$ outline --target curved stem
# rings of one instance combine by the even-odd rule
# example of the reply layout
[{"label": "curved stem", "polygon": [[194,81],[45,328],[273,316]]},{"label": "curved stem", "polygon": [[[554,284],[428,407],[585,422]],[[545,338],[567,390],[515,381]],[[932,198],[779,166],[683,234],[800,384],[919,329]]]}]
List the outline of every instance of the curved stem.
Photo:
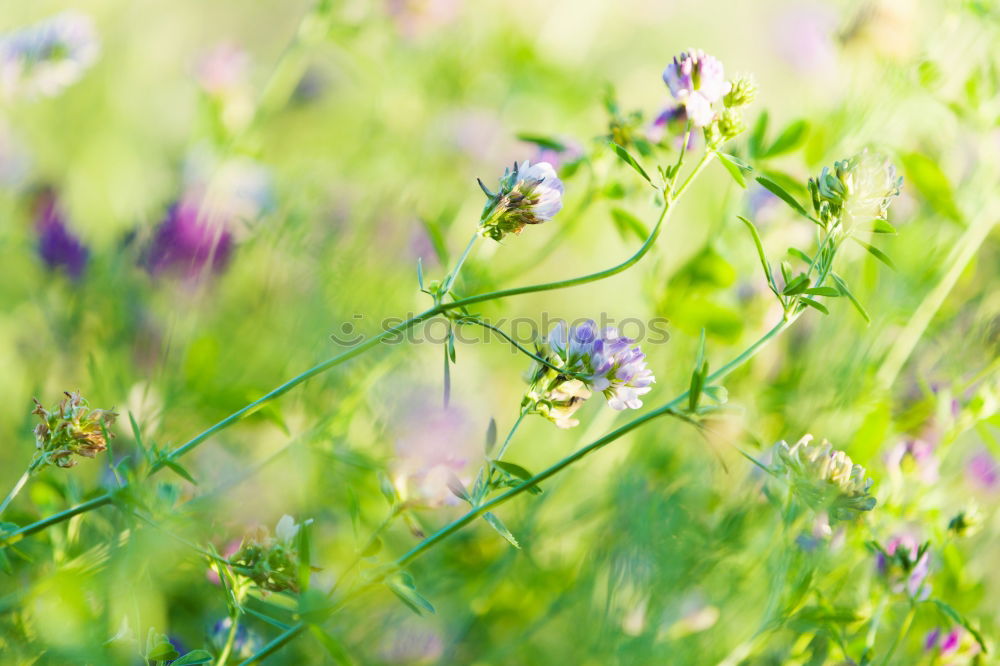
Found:
[{"label": "curved stem", "polygon": [[[409,550],[395,561],[395,565],[402,567],[425,552],[438,543],[486,513],[491,511],[577,462],[591,453],[620,438],[644,424],[661,416],[668,415],[688,397],[687,390],[669,402],[629,422],[561,460],[517,486],[481,505],[472,509],[459,518],[445,526]],[[772,339],[790,325],[796,317],[784,318],[775,326],[738,356],[708,377],[706,383],[710,384],[720,380],[751,358]]]},{"label": "curved stem", "polygon": [[252,656],[240,663],[240,666],[250,666],[258,663],[262,660],[281,649],[282,647],[295,638],[306,629],[306,623],[300,622],[288,629],[263,647]]},{"label": "curved stem", "polygon": [[239,627],[239,615],[235,614],[234,616],[230,616],[231,625],[223,648],[215,663],[219,666],[225,666],[231,653]]}]

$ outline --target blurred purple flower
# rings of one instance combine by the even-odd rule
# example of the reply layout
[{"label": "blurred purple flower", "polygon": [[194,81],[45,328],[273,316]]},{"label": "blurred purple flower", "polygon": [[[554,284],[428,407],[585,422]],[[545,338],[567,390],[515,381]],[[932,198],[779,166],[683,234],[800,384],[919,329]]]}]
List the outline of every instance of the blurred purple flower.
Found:
[{"label": "blurred purple flower", "polygon": [[470,424],[464,412],[456,407],[447,408],[431,407],[418,400],[420,408],[414,407],[407,416],[401,434],[396,441],[396,459],[392,466],[394,485],[402,497],[424,506],[434,507],[458,502],[449,489],[449,485],[455,478],[466,484],[469,480],[469,465],[478,452],[470,449]]},{"label": "blurred purple flower", "polygon": [[915,537],[905,533],[893,537],[885,546],[885,554],[879,552],[876,556],[876,564],[878,572],[889,580],[890,589],[897,593],[905,591],[911,598],[918,600],[926,599],[930,593],[930,585],[925,582],[929,572],[929,553],[926,549],[921,555],[920,545]]},{"label": "blurred purple flower", "polygon": [[[671,136],[676,147],[680,147],[683,141],[683,136],[688,118],[687,109],[682,105],[674,105],[666,108],[652,121],[647,129],[646,138],[653,143],[660,143]],[[687,150],[693,150],[696,145],[697,133],[692,132],[688,141]]]},{"label": "blurred purple flower", "polygon": [[231,43],[221,43],[206,51],[198,60],[195,66],[195,77],[201,88],[211,95],[222,95],[245,86],[248,82],[250,63],[250,55],[243,49]]},{"label": "blurred purple flower", "polygon": [[197,278],[207,268],[215,273],[221,271],[229,261],[233,247],[233,236],[223,225],[213,224],[202,218],[199,206],[183,201],[171,206],[165,218],[156,230],[145,261],[148,270],[154,275],[173,273],[186,278]]},{"label": "blurred purple flower", "polygon": [[84,14],[74,11],[65,11],[38,23],[24,27],[0,36],[0,88],[7,96],[22,96],[30,98],[41,96],[54,96],[80,79],[84,73],[95,61],[99,52],[99,45],[92,20]]},{"label": "blurred purple flower", "polygon": [[924,643],[924,650],[928,652],[936,648],[939,637],[941,632],[940,628],[934,628],[925,636]]},{"label": "blurred purple flower", "polygon": [[1000,485],[1000,466],[995,458],[987,451],[983,449],[970,457],[966,465],[966,476],[971,482],[982,490],[995,491]]},{"label": "blurred purple flower", "polygon": [[36,201],[35,219],[36,231],[38,235],[38,253],[49,269],[54,270],[61,268],[74,280],[81,278],[88,261],[89,251],[67,226],[65,217],[59,205],[56,195],[49,188],[39,194]]},{"label": "blurred purple flower", "polygon": [[934,446],[921,439],[908,439],[900,442],[887,453],[885,460],[886,466],[892,471],[904,474],[912,470],[915,477],[925,483],[930,484],[936,482],[939,477],[939,463],[934,453]]},{"label": "blurred purple flower", "polygon": [[797,7],[786,11],[773,23],[771,44],[776,54],[802,73],[828,70],[836,64],[836,54],[834,36],[837,29],[838,17],[833,8],[817,5]]}]

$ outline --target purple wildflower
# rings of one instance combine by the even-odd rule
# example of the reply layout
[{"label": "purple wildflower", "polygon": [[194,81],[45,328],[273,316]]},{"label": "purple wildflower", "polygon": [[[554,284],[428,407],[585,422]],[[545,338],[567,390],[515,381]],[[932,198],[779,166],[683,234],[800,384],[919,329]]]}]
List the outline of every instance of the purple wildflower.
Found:
[{"label": "purple wildflower", "polygon": [[921,553],[921,546],[911,534],[901,534],[892,538],[885,546],[885,553],[879,552],[876,557],[876,564],[878,572],[887,579],[891,590],[897,593],[904,592],[913,599],[925,600],[930,595],[930,586],[926,581],[929,571],[929,553],[925,547]]},{"label": "purple wildflower", "polygon": [[966,465],[966,476],[973,484],[985,491],[995,491],[1000,485],[1000,465],[992,455],[984,449],[971,456]]},{"label": "purple wildflower", "polygon": [[483,188],[489,198],[481,217],[480,228],[482,234],[500,242],[509,233],[519,234],[526,225],[541,224],[551,219],[561,210],[564,188],[552,165],[546,162],[532,164],[525,160],[520,164],[515,163],[513,169],[507,169],[500,181],[499,191],[494,194]]},{"label": "purple wildflower", "polygon": [[720,100],[729,90],[729,83],[725,80],[723,66],[718,60],[700,50],[693,49],[674,58],[663,72],[663,79],[675,99],[684,106],[693,125],[702,128],[712,122],[714,115],[712,104]]},{"label": "purple wildflower", "polygon": [[61,268],[74,280],[79,279],[83,273],[89,258],[89,251],[83,244],[69,229],[63,212],[54,193],[46,188],[38,197],[36,203],[36,229],[38,236],[38,253],[49,269],[54,270]]},{"label": "purple wildflower", "polygon": [[570,328],[563,322],[556,323],[546,340],[550,355],[550,363],[562,370],[558,372],[547,366],[541,366],[535,371],[527,399],[533,402],[537,412],[565,429],[579,423],[571,416],[594,391],[602,392],[609,405],[615,410],[636,409],[642,406],[640,396],[650,391],[655,378],[646,365],[645,356],[632,340],[621,336],[616,329],[610,327],[601,332],[594,321],[586,320]]},{"label": "purple wildflower", "polygon": [[928,652],[936,648],[941,631],[940,628],[934,628],[925,636],[924,643],[924,651]]},{"label": "purple wildflower", "polygon": [[156,231],[146,258],[146,266],[153,275],[172,273],[187,278],[197,278],[206,268],[214,272],[219,272],[227,265],[233,249],[233,236],[225,227],[203,219],[199,207],[188,201],[182,201],[171,206],[165,218]]},{"label": "purple wildflower", "polygon": [[[679,149],[683,141],[683,135],[688,119],[688,112],[684,105],[678,104],[667,107],[651,122],[646,132],[646,138],[653,143],[661,143],[668,138],[672,138]],[[687,150],[693,150],[696,145],[696,133],[691,133],[687,146]]]},{"label": "purple wildflower", "polygon": [[939,477],[938,471],[939,465],[938,461],[934,454],[934,446],[921,439],[908,439],[902,441],[890,450],[885,459],[886,466],[892,471],[904,474],[913,470],[915,477],[925,483],[930,484],[936,482]]},{"label": "purple wildflower", "polygon": [[199,59],[195,67],[195,77],[201,88],[211,95],[221,96],[243,87],[247,85],[250,63],[250,56],[245,50],[231,43],[221,43],[204,53]]},{"label": "purple wildflower", "polygon": [[426,406],[417,400],[420,408],[414,408],[406,419],[406,426],[396,443],[396,459],[391,467],[394,486],[403,498],[424,506],[434,507],[458,501],[449,489],[449,484],[456,478],[465,484],[470,481],[470,464],[480,451],[471,449],[470,443],[475,439],[471,436],[469,419],[464,412],[454,407],[445,409]]},{"label": "purple wildflower", "polygon": [[36,24],[21,28],[0,37],[0,90],[10,96],[22,96],[30,98],[41,96],[53,96],[79,80],[96,59],[99,51],[99,45],[93,23],[88,16],[74,11],[66,11]]}]

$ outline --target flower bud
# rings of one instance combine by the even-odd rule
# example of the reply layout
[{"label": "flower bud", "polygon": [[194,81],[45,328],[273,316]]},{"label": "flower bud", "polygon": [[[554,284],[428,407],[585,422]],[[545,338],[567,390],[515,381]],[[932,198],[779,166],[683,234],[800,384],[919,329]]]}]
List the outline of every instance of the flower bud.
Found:
[{"label": "flower bud", "polygon": [[549,220],[562,209],[563,185],[551,164],[544,162],[534,164],[524,161],[519,165],[515,163],[512,170],[508,168],[500,180],[500,190],[494,194],[480,183],[489,198],[481,217],[480,233],[497,241],[501,240],[509,233],[519,234],[526,225],[540,224]]},{"label": "flower bud", "polygon": [[863,223],[886,218],[891,198],[899,194],[903,177],[897,177],[895,168],[887,158],[870,152],[865,150],[849,159],[836,162],[832,171],[825,167],[818,178],[810,179],[808,186],[812,199],[814,210],[826,226],[840,222],[850,229],[857,223]]},{"label": "flower bud", "polygon": [[261,527],[245,538],[236,554],[229,558],[235,572],[250,579],[262,590],[274,592],[289,591],[295,593],[299,593],[298,573],[300,556],[296,549],[295,538],[300,528],[291,517],[286,515],[277,524],[274,537],[270,536],[266,528]]},{"label": "flower bud", "polygon": [[756,84],[753,78],[749,76],[740,76],[734,81],[730,83],[730,90],[723,97],[723,102],[726,108],[734,108],[749,105],[754,100],[756,92]]},{"label": "flower bud", "polygon": [[830,443],[825,441],[819,446],[811,444],[812,436],[807,434],[791,448],[783,440],[776,445],[777,471],[785,475],[795,493],[807,505],[816,510],[828,510],[832,519],[846,520],[861,512],[873,510],[876,500],[869,492],[873,480],[866,477],[864,467],[856,464],[842,451],[832,449]]},{"label": "flower bud", "polygon": [[959,512],[948,522],[948,530],[956,536],[961,537],[972,536],[980,530],[983,522],[981,513],[977,505],[971,504]]},{"label": "flower bud", "polygon": [[92,409],[79,392],[67,393],[67,397],[51,410],[47,410],[34,398],[35,408],[32,413],[38,416],[41,422],[34,428],[39,465],[53,464],[65,468],[74,466],[77,462],[73,457],[75,455],[92,458],[107,448],[105,432],[110,439],[114,434],[109,430],[115,421],[116,413],[108,410]]}]

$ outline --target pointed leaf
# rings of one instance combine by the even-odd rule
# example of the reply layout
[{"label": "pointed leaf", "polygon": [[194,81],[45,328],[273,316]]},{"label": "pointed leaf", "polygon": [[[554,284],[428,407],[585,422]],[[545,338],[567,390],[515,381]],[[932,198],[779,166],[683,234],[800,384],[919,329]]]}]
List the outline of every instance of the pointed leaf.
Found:
[{"label": "pointed leaf", "polygon": [[829,310],[822,304],[810,298],[804,296],[800,296],[800,301],[818,310],[824,314],[829,315]]},{"label": "pointed leaf", "polygon": [[762,266],[768,281],[770,285],[774,288],[774,281],[772,271],[769,263],[766,257],[760,236],[754,224],[748,219],[742,216],[737,216],[748,228],[752,235],[758,254]]},{"label": "pointed leaf", "polygon": [[853,240],[864,248],[877,259],[891,269],[895,271],[896,267],[890,258],[883,252],[874,246],[859,240],[851,236]]},{"label": "pointed leaf", "polygon": [[511,475],[522,480],[528,480],[532,478],[533,474],[523,467],[516,464],[500,460],[494,460],[492,462],[494,466]]},{"label": "pointed leaf", "polygon": [[176,659],[172,662],[172,666],[190,666],[198,664],[203,664],[210,663],[213,659],[212,654],[205,650],[197,649],[199,650],[194,650]]},{"label": "pointed leaf", "polygon": [[802,205],[790,194],[782,187],[772,180],[763,176],[756,177],[757,182],[781,199],[799,214],[811,220],[810,215]]},{"label": "pointed leaf", "polygon": [[520,545],[513,535],[496,515],[491,512],[486,512],[483,516],[487,523],[491,525],[500,535],[516,548],[520,549]]},{"label": "pointed leaf", "polygon": [[836,274],[831,274],[831,276],[841,293],[848,298],[861,316],[865,319],[866,323],[870,324],[871,320],[870,316],[860,302],[849,289],[846,283],[841,277]]},{"label": "pointed leaf", "polygon": [[191,474],[181,465],[175,461],[168,458],[163,458],[164,465],[189,482],[197,486],[197,483]]},{"label": "pointed leaf", "polygon": [[876,233],[896,234],[897,232],[895,227],[887,221],[880,218],[876,218],[873,223],[872,231]]},{"label": "pointed leaf", "polygon": [[401,571],[398,575],[385,578],[385,583],[396,596],[415,613],[422,616],[426,614],[431,614],[435,613],[434,606],[416,590],[412,577],[408,574]]},{"label": "pointed leaf", "polygon": [[424,282],[424,278],[422,264],[422,258],[418,257],[417,263],[417,267],[418,283],[420,290],[425,290]]},{"label": "pointed leaf", "polygon": [[640,240],[645,240],[649,235],[649,231],[643,222],[627,211],[618,207],[611,209],[611,214],[614,222],[619,231],[623,236],[627,233],[633,235]]},{"label": "pointed leaf", "polygon": [[788,125],[761,157],[772,157],[789,152],[797,148],[804,142],[808,125],[805,120],[798,120]]},{"label": "pointed leaf", "polygon": [[842,294],[837,289],[830,287],[822,286],[820,287],[812,287],[805,290],[804,293],[817,296],[838,297]]},{"label": "pointed leaf", "polygon": [[803,292],[808,288],[809,280],[805,274],[800,274],[786,284],[785,288],[781,291],[784,295],[795,295]]},{"label": "pointed leaf", "polygon": [[736,162],[736,158],[725,153],[718,152],[719,162],[727,171],[733,179],[741,188],[746,189],[747,185],[742,169]]},{"label": "pointed leaf", "polygon": [[333,661],[340,666],[350,666],[355,663],[350,657],[342,643],[320,626],[312,623],[309,627],[314,636],[323,646]]},{"label": "pointed leaf", "polygon": [[764,111],[758,116],[748,140],[748,150],[751,157],[755,158],[759,156],[764,143],[769,118],[767,111]]},{"label": "pointed leaf", "polygon": [[808,265],[811,265],[813,261],[809,255],[802,251],[797,248],[791,247],[787,250],[789,254],[796,257],[803,261]]},{"label": "pointed leaf", "polygon": [[489,455],[497,443],[497,425],[495,419],[491,417],[489,425],[486,433],[485,448],[486,455]]},{"label": "pointed leaf", "polygon": [[612,147],[620,159],[631,167],[650,184],[653,185],[652,181],[646,171],[628,151],[617,143],[611,143]]}]

